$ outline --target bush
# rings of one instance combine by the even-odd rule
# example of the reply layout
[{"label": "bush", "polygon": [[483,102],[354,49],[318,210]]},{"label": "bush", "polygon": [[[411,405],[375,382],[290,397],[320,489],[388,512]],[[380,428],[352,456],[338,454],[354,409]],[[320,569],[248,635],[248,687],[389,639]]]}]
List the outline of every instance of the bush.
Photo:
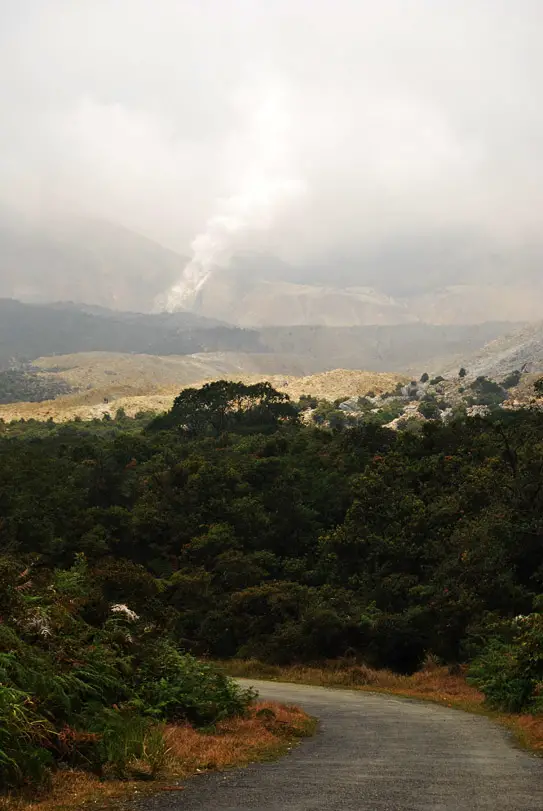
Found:
[{"label": "bush", "polygon": [[212,726],[227,717],[244,714],[256,694],[252,691],[243,689],[212,665],[201,663],[192,656],[182,653],[171,644],[165,642],[159,644],[143,664],[138,675],[140,682],[137,688],[137,696],[136,705],[145,713],[157,719],[167,721],[187,721],[197,726]]},{"label": "bush", "polygon": [[520,712],[530,704],[533,692],[534,682],[527,674],[521,674],[514,646],[505,644],[500,640],[492,640],[482,654],[471,665],[469,671],[468,682],[476,686],[484,693],[487,704],[492,708],[508,712]]},{"label": "bush", "polygon": [[12,788],[31,783],[41,785],[47,778],[53,758],[50,749],[52,743],[54,730],[52,726],[36,709],[36,704],[31,695],[20,690],[0,684],[0,787]]},{"label": "bush", "polygon": [[468,405],[480,405],[495,406],[499,405],[506,400],[508,396],[506,391],[497,383],[483,376],[479,376],[469,387],[473,393],[473,397],[468,398]]},{"label": "bush", "polygon": [[418,411],[427,419],[436,419],[440,417],[440,409],[438,405],[435,401],[422,401],[418,407]]},{"label": "bush", "polygon": [[539,694],[539,688],[543,683],[543,614],[532,614],[516,617],[501,638],[492,638],[482,654],[471,664],[468,680],[484,693],[488,705],[496,709],[508,712],[519,712],[527,710],[543,709],[543,702]]},{"label": "bush", "polygon": [[130,709],[123,709],[119,710],[104,708],[94,723],[92,732],[97,733],[94,739],[93,753],[95,770],[99,772],[122,778],[127,776],[129,766],[133,761],[141,759],[144,753],[144,744],[152,725],[150,719]]},{"label": "bush", "polygon": [[500,384],[502,388],[506,389],[510,389],[516,387],[519,383],[521,379],[521,371],[515,370],[506,376]]},{"label": "bush", "polygon": [[[108,583],[95,572],[91,574],[84,556],[78,554],[72,568],[29,577],[29,570],[5,558],[0,560],[0,571],[4,577],[3,620],[0,624],[0,787],[41,786],[59,764],[92,771],[103,776],[125,777],[139,767],[154,775],[166,758],[157,722],[181,720],[206,727],[231,716],[245,713],[255,693],[243,689],[211,665],[203,665],[171,644],[159,626],[153,625],[122,603],[109,605],[101,591]],[[126,572],[138,574],[136,566]]]}]

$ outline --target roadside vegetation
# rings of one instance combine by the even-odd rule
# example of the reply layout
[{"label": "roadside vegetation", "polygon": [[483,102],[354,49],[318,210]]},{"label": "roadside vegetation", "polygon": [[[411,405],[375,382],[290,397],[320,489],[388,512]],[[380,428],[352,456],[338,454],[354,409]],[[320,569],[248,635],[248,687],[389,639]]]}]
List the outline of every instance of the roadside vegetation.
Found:
[{"label": "roadside vegetation", "polygon": [[430,655],[452,677],[465,672],[471,698],[479,691],[490,709],[543,718],[543,414],[536,409],[423,423],[420,432],[392,431],[372,423],[348,429],[317,428],[299,421],[300,408],[267,384],[244,385],[221,381],[181,393],[166,416],[150,419],[148,415],[63,424],[23,422],[0,426],[0,786],[6,791],[46,790],[68,771],[84,772],[102,781],[152,775],[167,748],[164,731],[174,724],[204,731],[251,716],[254,697],[202,659],[254,659],[277,668],[348,658],[350,670],[338,665],[334,679],[368,678],[367,687],[379,687],[385,670],[392,689],[430,691],[428,676],[415,675]]},{"label": "roadside vegetation", "polygon": [[445,666],[430,654],[426,658],[420,669],[411,674],[400,674],[384,669],[373,669],[362,663],[357,664],[348,659],[337,659],[318,663],[277,666],[254,660],[233,659],[216,663],[226,672],[234,677],[295,683],[383,693],[432,702],[469,712],[486,715],[509,729],[519,744],[543,756],[543,712],[507,712],[506,707],[489,702],[483,692],[467,676],[468,666]]},{"label": "roadside vegetation", "polygon": [[252,704],[243,716],[235,716],[219,722],[212,728],[201,730],[187,724],[166,724],[157,726],[148,738],[143,756],[134,758],[125,777],[105,779],[89,770],[71,768],[58,770],[51,775],[46,790],[39,791],[10,793],[0,796],[0,811],[74,811],[89,807],[125,807],[125,799],[136,799],[148,793],[176,793],[184,790],[187,779],[212,771],[218,771],[273,759],[283,755],[302,739],[314,733],[316,721],[297,708],[258,701]]}]

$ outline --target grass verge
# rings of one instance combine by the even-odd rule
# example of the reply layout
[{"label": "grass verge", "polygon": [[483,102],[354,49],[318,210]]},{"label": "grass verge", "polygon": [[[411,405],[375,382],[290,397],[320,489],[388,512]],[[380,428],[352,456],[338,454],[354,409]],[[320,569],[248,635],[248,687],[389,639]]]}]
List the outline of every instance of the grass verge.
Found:
[{"label": "grass verge", "polygon": [[208,732],[197,731],[188,725],[166,725],[143,761],[131,763],[131,772],[137,779],[103,781],[91,774],[79,771],[56,772],[51,785],[42,797],[30,800],[15,796],[0,798],[0,811],[73,811],[86,808],[101,809],[118,807],[129,799],[153,792],[182,792],[184,787],[179,782],[194,775],[274,759],[285,753],[304,737],[314,734],[317,722],[297,707],[280,705],[273,702],[255,702],[247,717],[227,719]]},{"label": "grass verge", "polygon": [[361,664],[350,664],[344,661],[328,661],[318,665],[301,665],[279,666],[266,664],[256,660],[234,660],[222,661],[215,663],[231,676],[297,683],[329,687],[336,687],[389,694],[425,700],[489,717],[507,728],[521,746],[543,757],[543,715],[517,714],[506,714],[491,710],[484,704],[484,695],[474,687],[468,684],[463,671],[453,673],[449,668],[441,666],[429,657],[422,669],[410,676],[400,675],[387,670],[376,670]]}]

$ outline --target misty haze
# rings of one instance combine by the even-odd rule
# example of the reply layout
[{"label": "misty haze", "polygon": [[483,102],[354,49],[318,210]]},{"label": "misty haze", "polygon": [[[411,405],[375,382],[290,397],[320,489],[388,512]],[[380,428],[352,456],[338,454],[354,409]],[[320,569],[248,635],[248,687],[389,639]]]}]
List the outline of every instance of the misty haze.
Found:
[{"label": "misty haze", "polygon": [[448,324],[534,320],[540,316],[542,242],[539,224],[543,181],[539,147],[543,126],[539,100],[542,69],[538,33],[542,10],[537,2],[522,1],[513,14],[509,2],[339,2],[210,3],[162,2],[157,14],[147,1],[82,4],[26,1],[2,4],[2,156],[0,164],[0,295],[35,302],[67,300],[137,311],[188,309],[244,325],[320,324],[333,326],[413,323]]}]

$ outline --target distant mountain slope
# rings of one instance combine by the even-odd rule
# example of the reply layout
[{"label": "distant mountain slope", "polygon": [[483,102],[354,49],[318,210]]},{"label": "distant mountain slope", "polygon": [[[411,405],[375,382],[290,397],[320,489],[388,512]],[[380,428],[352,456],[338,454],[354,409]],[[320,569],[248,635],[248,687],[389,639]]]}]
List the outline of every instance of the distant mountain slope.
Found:
[{"label": "distant mountain slope", "polygon": [[[543,279],[513,274],[506,282],[490,278],[481,278],[475,273],[472,279],[461,284],[433,285],[424,290],[400,291],[389,294],[374,286],[338,286],[335,268],[330,267],[330,283],[293,283],[285,279],[267,278],[258,273],[258,266],[255,259],[254,273],[240,272],[237,268],[218,270],[210,276],[200,291],[194,305],[194,311],[206,316],[224,319],[242,326],[255,328],[271,326],[327,326],[331,327],[389,325],[420,323],[440,325],[469,325],[492,321],[526,322],[539,319],[542,315]],[[288,273],[288,267],[281,272]]]},{"label": "distant mountain slope", "polygon": [[[486,344],[475,352],[461,356],[462,365],[467,369],[470,377],[476,377],[482,375],[499,379],[511,371],[524,369],[528,372],[543,372],[543,321],[527,325],[518,330],[505,334]],[[451,370],[451,364],[446,364],[445,371]]]},{"label": "distant mountain slope", "polygon": [[489,320],[496,321],[526,322],[540,319],[543,312],[542,304],[543,298],[543,285],[540,280],[529,285],[520,281],[515,283],[501,284],[495,282],[484,284],[476,283],[451,285],[400,300],[410,314],[423,322],[438,325],[471,325],[485,322]]},{"label": "distant mountain slope", "polygon": [[181,275],[187,259],[138,233],[106,221],[75,217],[61,220],[50,220],[39,225],[8,217],[0,211],[0,296],[11,297],[38,302],[54,300],[72,300],[128,310],[149,311],[156,296],[171,286]]},{"label": "distant mountain slope", "polygon": [[254,328],[266,326],[318,325],[331,327],[354,326],[373,324],[390,325],[416,322],[420,318],[410,313],[406,305],[372,288],[354,287],[341,289],[329,285],[295,284],[285,281],[273,281],[241,276],[237,273],[217,272],[202,289],[194,310],[209,317],[226,318],[233,323]]},{"label": "distant mountain slope", "polygon": [[25,304],[9,299],[0,299],[0,365],[5,365],[12,358],[31,360],[39,356],[90,351],[109,351],[156,354],[185,354],[218,351],[254,352],[265,351],[258,333],[227,325],[221,325],[190,313],[150,315],[134,313],[119,313],[105,310],[98,314],[81,309],[72,304],[40,305]]},{"label": "distant mountain slope", "polygon": [[304,368],[313,372],[337,368],[363,369],[404,373],[438,370],[450,359],[455,359],[459,355],[469,355],[490,341],[509,331],[513,325],[501,322],[467,326],[416,324],[389,326],[330,327],[318,326],[269,327],[260,329],[261,340],[270,351],[283,355],[295,353],[304,360]]},{"label": "distant mountain slope", "polygon": [[48,305],[31,305],[0,298],[0,367],[8,365],[10,359],[31,360],[46,355],[63,355],[84,352],[110,352],[153,355],[189,355],[213,353],[242,353],[246,370],[250,372],[248,355],[268,354],[276,358],[277,366],[271,357],[266,371],[280,373],[286,372],[285,359],[290,357],[298,374],[309,374],[337,368],[366,369],[375,371],[416,372],[422,368],[439,369],[458,356],[468,356],[492,340],[510,331],[512,325],[505,323],[490,323],[465,327],[418,324],[348,327],[305,326],[293,327],[268,327],[257,330],[241,329],[185,312],[158,315],[120,312],[68,303]]},{"label": "distant mountain slope", "polygon": [[[461,239],[435,243],[431,241],[386,246],[357,260],[335,256],[292,267],[272,255],[247,252],[234,256],[228,269],[217,268],[202,287],[193,306],[194,312],[243,327],[318,325],[331,327],[412,324],[474,324],[489,321],[527,322],[542,318],[540,303],[543,298],[542,251],[538,245],[504,250],[495,255],[484,246]],[[38,303],[54,300],[84,302],[91,308],[100,307],[151,313],[157,300],[182,278],[187,258],[132,230],[104,220],[76,216],[30,221],[0,208],[0,296]]]}]

